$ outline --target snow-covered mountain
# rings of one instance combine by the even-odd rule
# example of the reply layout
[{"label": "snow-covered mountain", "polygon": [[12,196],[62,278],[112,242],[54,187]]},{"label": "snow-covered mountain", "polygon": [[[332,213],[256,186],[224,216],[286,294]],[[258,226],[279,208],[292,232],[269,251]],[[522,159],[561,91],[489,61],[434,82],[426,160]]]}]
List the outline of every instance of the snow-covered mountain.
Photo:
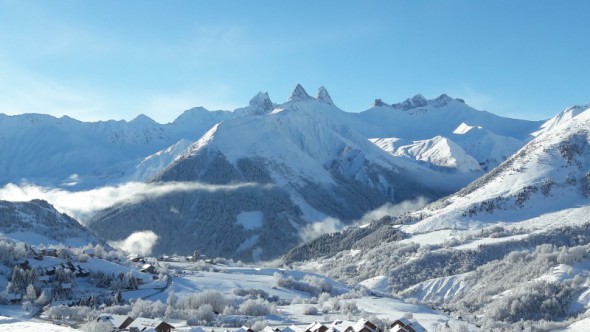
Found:
[{"label": "snow-covered mountain", "polygon": [[[159,228],[169,222],[175,221],[175,228],[157,229],[170,237],[162,237],[160,251],[191,252],[197,245],[206,254],[222,254],[244,259],[256,257],[273,258],[299,242],[299,232],[308,222],[334,217],[346,223],[360,218],[367,212],[388,203],[399,202],[420,197],[435,198],[458,189],[457,182],[465,181],[461,173],[456,177],[459,181],[448,181],[454,174],[441,174],[412,160],[387,154],[348,126],[342,119],[346,114],[334,105],[325,89],[321,89],[316,100],[298,85],[287,103],[278,106],[270,113],[229,119],[214,126],[158,175],[153,181],[176,182],[196,182],[226,186],[250,183],[254,185],[237,189],[211,193],[206,191],[175,193],[137,204],[118,206],[101,214],[89,222],[89,226],[99,234],[111,240],[117,240],[141,228]],[[214,238],[230,232],[236,241],[225,243],[223,250]],[[142,222],[132,224],[127,221],[131,215],[141,216]],[[223,211],[219,211],[211,205],[218,205],[221,200],[225,207]],[[146,210],[158,217],[144,216]]]},{"label": "snow-covered mountain", "polygon": [[[272,102],[268,94],[262,92],[254,96],[248,106],[232,111],[210,111],[200,106],[186,111],[171,123],[159,124],[143,114],[130,121],[116,121],[82,122],[66,116],[60,118],[39,114],[27,114],[14,116],[0,115],[0,185],[23,182],[52,187],[59,186],[71,189],[89,189],[104,185],[121,183],[131,180],[145,180],[163,167],[154,168],[154,160],[158,159],[160,164],[167,160],[160,151],[168,149],[177,151],[180,146],[172,147],[182,140],[194,142],[215,125],[227,119],[256,117],[269,114],[279,106]],[[390,105],[377,101],[374,107],[365,112],[357,113],[339,112],[338,121],[365,138],[382,137],[398,137],[409,140],[428,140],[440,135],[456,143],[488,170],[508,156],[511,149],[540,129],[541,122],[507,119],[473,109],[461,101],[444,95],[430,101],[419,95],[402,103]],[[486,146],[506,146],[511,147],[498,152],[492,149],[493,156],[489,156],[487,151],[481,152],[477,144],[481,137],[467,135],[460,139],[452,132],[463,123],[484,128],[488,136]],[[330,106],[334,104],[327,90],[321,86],[315,99],[304,93],[295,93],[292,101],[315,100]],[[150,160],[149,172],[145,172],[146,165],[145,160]],[[513,138],[510,144],[504,144]]]},{"label": "snow-covered mountain", "polygon": [[[142,115],[130,122],[120,121],[84,123],[66,117],[58,119],[41,115],[0,116],[0,131],[4,128],[0,151],[14,154],[0,160],[4,183],[25,181],[46,186],[61,186],[73,190],[131,181],[199,182],[222,187],[212,191],[197,189],[175,191],[154,199],[114,207],[119,212],[106,211],[89,222],[95,230],[110,239],[120,239],[134,230],[146,228],[146,220],[129,223],[125,232],[116,234],[107,221],[143,215],[167,202],[167,207],[149,217],[161,232],[167,233],[166,221],[175,220],[185,226],[200,220],[197,240],[207,236],[203,225],[213,225],[209,234],[216,234],[232,227],[241,235],[228,248],[222,248],[208,236],[205,247],[213,254],[247,258],[276,256],[300,241],[299,234],[311,222],[319,222],[329,217],[336,218],[345,224],[361,218],[366,213],[383,205],[421,197],[434,199],[459,189],[508,156],[508,151],[524,144],[515,137],[527,137],[541,126],[535,122],[509,119],[478,111],[445,95],[429,101],[419,95],[401,104],[389,105],[379,102],[371,110],[360,113],[347,113],[338,108],[323,86],[315,98],[308,95],[304,88],[298,85],[287,102],[279,105],[272,102],[267,93],[258,93],[246,107],[230,112],[219,111],[211,112],[201,107],[188,110],[171,123],[161,125]],[[236,202],[224,211],[227,224],[216,223],[216,214],[208,204],[214,204],[210,198],[222,193]],[[385,137],[403,137],[393,156],[367,140],[385,133],[393,134]],[[192,252],[195,246],[188,241],[174,241],[169,237],[158,244],[158,251]],[[276,228],[285,233],[282,243],[268,241],[263,233]],[[245,216],[257,216],[254,221],[237,223],[238,216]],[[466,122],[475,127],[457,132]],[[504,136],[495,134],[486,128],[500,131]],[[476,143],[482,140],[485,144],[485,150]],[[264,253],[259,244],[268,247]],[[179,204],[178,200],[194,203]]]},{"label": "snow-covered mountain", "polygon": [[505,326],[508,330],[521,320],[538,321],[542,319],[559,322],[590,310],[589,287],[583,280],[590,276],[590,143],[590,108],[578,113],[545,130],[501,165],[460,191],[401,217],[386,217],[363,227],[352,227],[341,233],[326,235],[293,250],[284,258],[289,262],[313,259],[313,265],[324,273],[351,282],[358,282],[378,292],[390,292],[444,308],[484,326]]},{"label": "snow-covered mountain", "polygon": [[60,213],[52,206],[45,201],[39,200],[33,200],[29,202],[16,202],[0,201],[0,234],[5,237],[22,241],[31,244],[54,244],[59,243],[67,245],[81,246],[90,243],[94,244],[103,243],[103,241],[98,239],[93,233],[81,225],[75,220],[65,214]]},{"label": "snow-covered mountain", "polygon": [[15,116],[0,115],[0,184],[25,182],[48,186],[58,186],[82,188],[89,188],[124,181],[135,172],[135,166],[148,156],[172,145],[182,139],[196,140],[213,125],[223,120],[229,112],[210,112],[203,109],[194,109],[185,112],[172,123],[164,125],[158,124],[143,114],[129,122],[121,121],[82,122],[65,116],[60,118],[38,114],[27,114]]},{"label": "snow-covered mountain", "polygon": [[371,142],[393,155],[402,156],[427,163],[434,166],[466,173],[473,172],[479,175],[484,174],[477,160],[466,153],[459,145],[447,138],[441,136],[437,136],[429,140],[409,141],[396,138],[388,138],[370,139]]},{"label": "snow-covered mountain", "polygon": [[374,103],[373,107],[366,111],[359,113],[358,117],[366,124],[356,129],[367,137],[399,137],[411,140],[419,140],[430,139],[438,135],[449,138],[453,133],[463,122],[473,126],[479,126],[499,135],[511,137],[521,140],[527,140],[533,131],[537,130],[542,125],[544,121],[535,121],[519,120],[501,117],[485,111],[479,111],[469,106],[462,99],[454,99],[444,94],[437,98],[428,100],[420,94],[401,103],[389,105],[378,99]]}]

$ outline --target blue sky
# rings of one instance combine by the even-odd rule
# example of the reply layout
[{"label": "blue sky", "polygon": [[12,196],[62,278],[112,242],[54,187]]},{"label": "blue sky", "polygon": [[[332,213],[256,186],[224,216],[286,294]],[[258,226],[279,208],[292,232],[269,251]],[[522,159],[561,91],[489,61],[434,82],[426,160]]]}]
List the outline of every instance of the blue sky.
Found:
[{"label": "blue sky", "polygon": [[569,105],[590,103],[590,19],[590,1],[319,1],[54,1],[0,0],[0,113],[17,114],[28,112],[68,115],[83,120],[130,119],[143,112],[161,123],[171,121],[185,109],[201,105],[210,109],[233,109],[244,105],[259,91],[268,91],[274,102],[284,102],[299,82],[313,95],[321,84],[328,88],[336,104],[346,111],[357,112],[369,108],[375,97],[391,103],[401,101],[418,93],[433,98],[443,93],[466,100],[472,106],[506,116],[533,119],[547,119]]}]

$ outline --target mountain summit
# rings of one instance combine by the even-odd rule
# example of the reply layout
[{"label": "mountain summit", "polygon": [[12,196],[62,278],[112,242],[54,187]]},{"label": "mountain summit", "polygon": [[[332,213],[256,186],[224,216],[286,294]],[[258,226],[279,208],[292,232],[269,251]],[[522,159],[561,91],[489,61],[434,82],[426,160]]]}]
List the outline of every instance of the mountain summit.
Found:
[{"label": "mountain summit", "polygon": [[316,99],[322,102],[332,105],[334,104],[330,95],[327,90],[324,86],[321,86],[318,91],[318,94]]},{"label": "mountain summit", "polygon": [[299,101],[304,101],[313,99],[305,90],[300,84],[297,84],[297,85],[293,91],[289,99],[290,102]]}]

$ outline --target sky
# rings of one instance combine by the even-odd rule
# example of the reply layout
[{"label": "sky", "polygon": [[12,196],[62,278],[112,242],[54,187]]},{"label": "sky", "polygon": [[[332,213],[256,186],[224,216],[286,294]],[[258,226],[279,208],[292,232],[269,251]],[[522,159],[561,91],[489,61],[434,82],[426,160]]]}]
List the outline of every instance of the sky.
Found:
[{"label": "sky", "polygon": [[67,115],[85,121],[131,119],[143,113],[162,123],[170,122],[185,110],[196,106],[230,110],[244,106],[259,91],[267,91],[274,102],[285,102],[296,84],[300,83],[314,96],[321,85],[327,88],[337,106],[349,113],[368,109],[376,97],[393,104],[419,93],[431,99],[445,92],[479,109],[510,117],[539,120],[549,118],[568,106],[590,103],[590,39],[589,0],[560,1],[529,0],[461,1],[350,1],[309,0],[287,1],[158,1],[146,0],[56,1],[0,0],[0,114],[46,113],[58,116]]}]

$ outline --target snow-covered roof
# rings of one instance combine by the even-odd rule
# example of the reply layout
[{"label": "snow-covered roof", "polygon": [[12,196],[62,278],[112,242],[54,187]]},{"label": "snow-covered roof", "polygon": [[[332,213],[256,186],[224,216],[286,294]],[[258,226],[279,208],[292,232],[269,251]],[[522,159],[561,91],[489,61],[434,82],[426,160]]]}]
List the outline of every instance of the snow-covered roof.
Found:
[{"label": "snow-covered roof", "polygon": [[207,332],[201,327],[194,327],[187,332]]},{"label": "snow-covered roof", "polygon": [[[390,332],[407,331],[407,329],[401,329],[404,328],[410,327],[413,331],[420,332],[426,332],[426,330],[424,327],[414,320],[410,320],[406,318],[399,318],[393,325],[391,329],[390,328]],[[397,324],[398,322],[402,324]]]},{"label": "snow-covered roof", "polygon": [[158,326],[163,323],[167,323],[161,320],[155,319],[151,319],[140,317],[134,320],[129,326],[130,327],[136,327],[143,331],[145,329],[150,328],[154,328]]}]

